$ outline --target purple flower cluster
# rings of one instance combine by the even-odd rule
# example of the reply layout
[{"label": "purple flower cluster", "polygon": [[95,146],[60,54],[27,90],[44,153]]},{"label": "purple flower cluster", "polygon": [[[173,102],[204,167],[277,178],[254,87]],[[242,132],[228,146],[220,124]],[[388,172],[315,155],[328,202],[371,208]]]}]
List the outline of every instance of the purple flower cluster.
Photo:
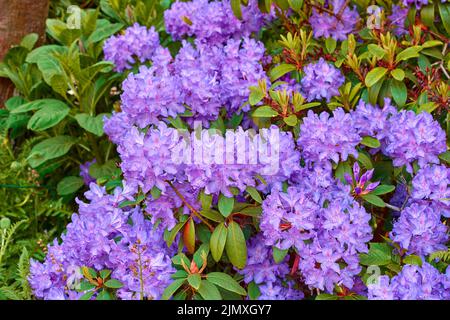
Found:
[{"label": "purple flower cluster", "polygon": [[302,94],[306,97],[308,101],[320,100],[324,97],[328,103],[330,101],[331,97],[340,95],[338,88],[345,82],[345,78],[341,71],[327,62],[321,57],[317,63],[311,63],[305,66],[303,70],[304,74],[303,78],[301,80],[301,88]]},{"label": "purple flower cluster", "polygon": [[339,181],[335,181],[326,188],[320,186],[320,177],[315,177],[315,171],[304,169],[302,184],[289,187],[286,193],[276,189],[264,200],[260,226],[267,245],[274,245],[281,249],[295,247],[300,257],[299,268],[308,287],[333,292],[335,284],[343,285],[349,288],[353,288],[355,276],[361,271],[358,253],[368,252],[367,243],[372,237],[372,231],[369,224],[370,216],[350,195],[350,190],[348,186],[343,186]]},{"label": "purple flower cluster", "polygon": [[[186,119],[192,125],[194,121],[202,121],[205,126],[209,126],[209,121],[216,120],[222,107],[226,108],[229,113],[238,112],[240,108],[248,98],[249,87],[257,84],[259,79],[267,78],[260,62],[264,55],[265,49],[262,43],[249,38],[241,40],[229,39],[225,45],[219,44],[215,45],[205,44],[195,40],[195,46],[185,41],[174,60],[167,49],[160,48],[155,51],[152,67],[142,66],[137,74],[130,74],[123,84],[122,105],[122,111],[127,114],[127,122],[136,124],[141,128],[157,123],[161,118],[174,117],[188,109],[193,115]],[[115,114],[109,121],[114,121]],[[242,109],[247,111],[249,107]]]},{"label": "purple flower cluster", "polygon": [[303,118],[303,122],[300,128],[300,135],[297,143],[302,152],[302,154],[306,161],[311,162],[333,161],[337,163],[341,160],[345,162],[350,154],[357,158],[358,154],[356,147],[362,139],[354,127],[352,118],[349,113],[345,113],[343,109],[339,108],[334,111],[332,118],[328,112],[323,112],[319,115],[310,110],[305,118]]},{"label": "purple flower cluster", "polygon": [[283,284],[282,282],[289,273],[289,268],[287,264],[288,257],[283,261],[277,264],[273,259],[272,252],[272,248],[264,244],[264,240],[261,234],[260,234],[250,240],[248,244],[248,259],[246,267],[238,272],[244,276],[244,282],[247,283],[253,282],[258,285],[261,293],[260,300],[299,300],[304,298],[303,292],[302,292],[293,288],[291,283]]},{"label": "purple flower cluster", "polygon": [[413,173],[412,162],[417,161],[419,166],[423,167],[430,163],[439,164],[438,154],[446,151],[446,136],[445,132],[437,121],[433,119],[432,115],[426,112],[422,112],[417,114],[413,111],[403,110],[399,112],[390,104],[390,100],[386,98],[384,107],[383,109],[360,102],[355,111],[351,113],[354,127],[361,136],[371,136],[380,140],[382,153],[392,159],[394,166],[399,167],[405,165],[408,172]]},{"label": "purple flower cluster", "polygon": [[442,209],[442,215],[446,217],[450,217],[450,168],[443,165],[431,165],[420,169],[414,177],[412,181],[412,191],[411,195],[413,199],[420,200],[431,200]]},{"label": "purple flower cluster", "polygon": [[[336,40],[346,40],[348,34],[353,32],[360,18],[358,13],[356,10],[349,7],[345,7],[345,0],[333,0],[327,2],[332,4],[332,9],[334,15],[316,8],[312,8],[312,14],[309,19],[315,38],[319,38],[322,37],[327,38],[331,37]],[[331,9],[329,6],[328,4],[328,9]]]},{"label": "purple flower cluster", "polygon": [[408,254],[427,255],[438,250],[444,250],[447,248],[445,245],[449,239],[448,232],[448,228],[441,220],[441,212],[437,206],[424,202],[412,202],[409,206],[402,210],[400,217],[394,224],[390,237],[393,241],[399,244],[401,248],[407,250]]},{"label": "purple flower cluster", "polygon": [[154,27],[149,29],[136,23],[134,25],[126,29],[122,35],[114,36],[110,37],[104,44],[104,50],[105,60],[113,62],[117,71],[121,72],[127,69],[131,69],[135,63],[139,62],[143,63],[151,59],[156,49],[160,46],[159,41],[159,36]]},{"label": "purple flower cluster", "polygon": [[412,172],[412,168],[411,163],[417,159],[418,165],[422,167],[430,163],[439,163],[438,155],[447,150],[446,143],[446,136],[445,132],[437,121],[433,119],[432,115],[426,112],[422,112],[418,114],[412,111],[403,110],[389,118],[389,133],[386,137],[382,145],[383,153],[393,159],[394,166],[401,166],[406,165],[408,172]]},{"label": "purple flower cluster", "polygon": [[[268,178],[269,185],[288,180],[299,168],[300,154],[295,148],[295,144],[291,133],[279,132],[276,126],[266,129],[261,129],[259,133],[252,137],[248,132],[239,127],[236,132],[228,131],[225,136],[221,134],[204,131],[198,137],[196,131],[185,135],[161,122],[158,126],[149,128],[145,134],[134,127],[129,130],[123,138],[123,143],[118,146],[118,151],[122,160],[121,166],[126,182],[135,187],[139,187],[146,193],[155,186],[165,192],[167,185],[166,181],[183,183],[188,182],[196,190],[204,189],[207,194],[216,194],[220,192],[231,197],[230,187],[238,188],[242,193],[248,186],[258,187],[257,173]],[[232,146],[234,150],[226,150],[225,145]]]},{"label": "purple flower cluster", "polygon": [[80,281],[83,277],[81,271],[81,267],[89,267],[99,271],[105,269],[112,270],[111,278],[119,280],[123,285],[116,294],[122,299],[137,299],[141,298],[156,299],[160,297],[165,286],[170,283],[170,276],[174,271],[171,265],[170,254],[165,245],[163,238],[163,230],[154,228],[150,221],[146,220],[139,208],[133,209],[119,208],[119,204],[130,197],[134,191],[125,186],[124,190],[117,188],[112,195],[106,194],[105,189],[92,183],[89,190],[84,196],[91,202],[87,203],[79,201],[79,213],[72,216],[72,222],[68,225],[66,234],[61,236],[62,240],[60,245],[56,239],[53,244],[48,246],[48,253],[43,264],[32,259],[29,280],[36,297],[46,299],[77,299],[84,293],[79,290]]},{"label": "purple flower cluster", "polygon": [[388,18],[394,30],[394,32],[397,36],[401,36],[408,33],[408,31],[405,26],[406,19],[408,14],[408,8],[403,8],[399,6],[393,4],[392,9],[392,14],[388,16]]},{"label": "purple flower cluster", "polygon": [[164,14],[166,30],[175,40],[179,40],[186,36],[195,37],[199,40],[211,45],[224,42],[231,38],[239,38],[248,36],[254,32],[258,32],[271,16],[262,14],[258,7],[258,2],[255,0],[249,0],[247,6],[242,6],[242,20],[237,19],[232,11],[230,1],[228,0],[220,1],[195,0],[187,2],[177,1]]},{"label": "purple flower cluster", "polygon": [[399,274],[390,279],[385,275],[379,277],[376,283],[368,285],[368,297],[372,300],[450,300],[450,267],[447,268],[446,274],[442,274],[435,268],[428,263],[424,262],[422,266],[412,265],[408,265],[404,266]]}]

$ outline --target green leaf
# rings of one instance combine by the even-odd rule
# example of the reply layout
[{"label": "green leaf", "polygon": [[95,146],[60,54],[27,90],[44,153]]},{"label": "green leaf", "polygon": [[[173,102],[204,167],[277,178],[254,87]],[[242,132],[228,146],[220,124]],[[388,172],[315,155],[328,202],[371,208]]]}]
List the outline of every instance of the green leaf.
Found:
[{"label": "green leaf", "polygon": [[245,267],[247,260],[247,248],[244,235],[238,223],[231,221],[228,227],[227,239],[225,248],[228,257],[233,265],[239,269],[243,269]]},{"label": "green leaf", "polygon": [[72,194],[79,190],[84,184],[84,182],[82,178],[74,176],[67,176],[69,177],[65,177],[58,183],[57,188],[57,193],[62,196]]},{"label": "green leaf", "polygon": [[178,289],[185,283],[186,279],[176,279],[178,280],[174,280],[164,291],[161,298],[163,300],[169,300]]},{"label": "green leaf", "polygon": [[12,114],[24,113],[29,111],[41,109],[42,107],[50,105],[55,105],[57,106],[63,104],[65,107],[65,105],[62,101],[54,99],[39,99],[41,100],[37,100],[26,103],[19,106],[17,106],[12,110],[10,110]]},{"label": "green leaf", "polygon": [[439,157],[442,160],[448,163],[449,165],[450,163],[450,151],[446,151],[446,152],[439,154],[438,158]]},{"label": "green leaf", "polygon": [[58,136],[46,139],[33,147],[29,156],[27,159],[31,167],[35,168],[42,164],[46,161],[65,155],[76,142],[78,140],[75,138],[70,136],[66,136]]},{"label": "green leaf", "polygon": [[246,192],[252,197],[252,199],[259,203],[262,203],[263,200],[262,200],[261,196],[257,190],[256,189],[256,188],[250,186],[246,188]]},{"label": "green leaf", "polygon": [[201,282],[202,280],[200,274],[196,273],[194,274],[190,274],[187,278],[187,280],[190,286],[197,290],[200,288]]},{"label": "green leaf", "polygon": [[234,203],[234,198],[232,197],[227,197],[220,193],[218,203],[218,208],[220,212],[224,217],[228,217],[231,213],[233,209]]},{"label": "green leaf", "polygon": [[373,69],[366,75],[365,82],[365,83],[367,87],[371,87],[379,81],[384,77],[388,70],[389,69],[387,69],[383,67],[377,67]]},{"label": "green leaf", "polygon": [[392,70],[391,73],[392,77],[399,81],[403,81],[403,80],[405,76],[405,72],[401,69],[397,69],[399,68]]},{"label": "green leaf", "polygon": [[289,250],[290,249],[286,249],[282,250],[278,248],[275,246],[272,247],[274,261],[277,263],[281,263],[285,258]]},{"label": "green leaf", "polygon": [[336,48],[336,44],[337,44],[336,40],[331,37],[330,37],[325,40],[325,45],[328,53],[330,53],[330,54],[334,52]]},{"label": "green leaf", "polygon": [[99,274],[102,279],[106,279],[111,274],[111,270],[105,269],[103,271],[102,269],[99,273]]},{"label": "green leaf", "polygon": [[360,151],[358,154],[358,159],[357,157],[358,162],[359,162],[363,165],[365,169],[369,170],[373,168],[373,164],[371,159],[368,153]]},{"label": "green leaf", "polygon": [[378,207],[384,207],[386,206],[384,201],[378,196],[371,193],[367,194],[362,196],[363,199],[368,202]]},{"label": "green leaf", "polygon": [[240,20],[242,20],[241,2],[241,0],[231,0],[231,4],[232,10],[235,16]]},{"label": "green leaf", "polygon": [[391,85],[390,88],[392,96],[394,100],[397,104],[398,106],[402,107],[405,105],[407,97],[407,90],[406,86],[403,81],[393,80]]},{"label": "green leaf", "polygon": [[64,103],[60,101],[56,100],[51,104],[45,105],[36,112],[31,118],[28,123],[27,128],[36,131],[41,131],[45,130],[54,126],[63,120],[68,114],[70,110],[68,106]]},{"label": "green leaf", "polygon": [[445,29],[447,32],[447,36],[450,35],[450,4],[448,3],[444,3],[438,2],[439,14],[440,12],[441,19]]},{"label": "green leaf", "polygon": [[269,118],[274,117],[278,115],[278,112],[273,109],[272,107],[266,105],[264,106],[259,107],[252,113],[252,117],[265,117]]},{"label": "green leaf", "polygon": [[112,296],[111,295],[108,291],[103,289],[104,290],[100,291],[96,297],[96,300],[112,300]]},{"label": "green leaf", "polygon": [[111,23],[107,20],[105,19],[101,19],[97,21],[97,26],[95,30],[89,37],[87,40],[87,45],[98,42],[110,37],[112,35],[121,30],[124,26],[123,24],[119,23]]},{"label": "green leaf", "polygon": [[123,285],[120,281],[119,281],[115,279],[111,279],[105,282],[105,286],[112,289],[118,289],[124,286]]},{"label": "green leaf", "polygon": [[90,300],[94,294],[96,292],[94,291],[89,291],[87,292],[80,297],[79,300]]},{"label": "green leaf", "polygon": [[369,52],[374,56],[380,59],[383,58],[386,53],[384,49],[379,46],[375,44],[369,44],[368,47]]},{"label": "green leaf", "polygon": [[272,82],[276,80],[289,72],[296,70],[296,66],[295,65],[287,64],[280,64],[272,69],[271,71],[270,69],[269,75]]},{"label": "green leaf", "polygon": [[257,300],[261,294],[259,287],[253,280],[252,282],[250,282],[247,288],[248,292],[248,295],[251,300]]},{"label": "green leaf", "polygon": [[395,186],[393,185],[380,185],[374,189],[371,193],[372,194],[377,195],[381,195],[389,193],[395,190]]},{"label": "green leaf", "polygon": [[367,266],[372,265],[388,265],[392,260],[392,249],[389,244],[385,243],[370,243],[369,253],[365,254],[360,254],[360,263]]},{"label": "green leaf", "polygon": [[177,235],[181,229],[185,224],[188,221],[186,220],[187,221],[177,223],[170,231],[166,231],[167,237],[165,237],[166,243],[168,247],[172,247],[171,246]]},{"label": "green leaf", "polygon": [[84,113],[80,113],[74,116],[80,126],[81,127],[87,131],[92,133],[98,136],[102,136],[104,132],[103,129],[103,119],[104,115],[102,114],[98,115],[95,117],[89,115],[89,114]]},{"label": "green leaf", "polygon": [[34,46],[38,40],[39,39],[39,35],[36,33],[30,33],[23,38],[20,43],[20,46],[27,48],[28,50],[32,50]]},{"label": "green leaf", "polygon": [[206,275],[206,277],[208,281],[216,285],[229,291],[234,292],[240,295],[247,295],[247,293],[244,288],[241,287],[238,282],[229,275],[221,272],[212,272]]},{"label": "green leaf", "polygon": [[221,300],[222,298],[219,291],[216,286],[207,280],[202,280],[199,288],[198,291],[202,298],[206,300]]},{"label": "green leaf", "polygon": [[89,168],[89,175],[94,178],[97,179],[104,178],[108,178],[113,176],[119,172],[120,174],[120,170],[117,168],[114,160],[109,160],[103,164],[101,164],[97,162],[92,164]]},{"label": "green leaf", "polygon": [[227,240],[227,236],[228,230],[224,225],[223,223],[219,223],[221,224],[217,225],[212,234],[210,240],[210,248],[213,259],[217,262],[221,259],[225,245]]},{"label": "green leaf", "polygon": [[416,255],[409,255],[403,258],[403,263],[406,264],[413,265],[417,265],[421,267],[423,263],[421,257],[420,257]]},{"label": "green leaf", "polygon": [[298,121],[297,115],[293,114],[287,117],[283,118],[283,120],[286,124],[290,126],[294,126],[297,125]]},{"label": "green leaf", "polygon": [[397,54],[395,62],[398,63],[401,61],[402,61],[417,57],[419,56],[419,52],[423,49],[422,48],[421,46],[413,46],[405,49],[399,53]]},{"label": "green leaf", "polygon": [[224,221],[224,217],[218,211],[211,209],[206,209],[201,211],[200,210],[200,214],[205,217],[213,221],[218,222],[222,222]]},{"label": "green leaf", "polygon": [[258,86],[254,87],[250,87],[250,91],[249,100],[250,105],[255,105],[261,101],[264,97],[265,96],[265,92],[262,92],[261,88]]},{"label": "green leaf", "polygon": [[339,298],[339,296],[330,294],[320,294],[316,296],[315,300],[338,300]]},{"label": "green leaf", "polygon": [[361,143],[362,144],[371,148],[379,148],[381,145],[379,140],[375,138],[368,136],[366,136],[362,138]]}]

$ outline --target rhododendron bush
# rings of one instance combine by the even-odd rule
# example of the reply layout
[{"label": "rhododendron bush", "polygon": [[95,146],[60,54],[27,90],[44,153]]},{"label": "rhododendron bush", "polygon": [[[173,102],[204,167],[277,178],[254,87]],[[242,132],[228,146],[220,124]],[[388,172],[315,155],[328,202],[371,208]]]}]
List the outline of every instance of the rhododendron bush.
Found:
[{"label": "rhododendron bush", "polygon": [[450,299],[449,236],[450,200],[450,124],[449,55],[450,4],[440,0],[401,1],[335,0],[219,1],[197,0],[172,2],[163,13],[162,23],[153,25],[135,22],[103,43],[104,58],[123,79],[113,113],[103,117],[103,130],[117,151],[120,180],[93,178],[91,167],[97,165],[95,158],[81,166],[81,175],[89,189],[75,200],[78,207],[64,233],[48,244],[45,260],[32,259],[28,280],[37,299],[277,299],[281,300],[320,299]]}]

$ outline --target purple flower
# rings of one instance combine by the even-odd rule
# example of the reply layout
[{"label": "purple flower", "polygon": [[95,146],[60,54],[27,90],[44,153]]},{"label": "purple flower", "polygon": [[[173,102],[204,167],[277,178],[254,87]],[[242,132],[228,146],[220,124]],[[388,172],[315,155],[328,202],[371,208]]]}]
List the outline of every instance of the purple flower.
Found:
[{"label": "purple flower", "polygon": [[408,14],[408,8],[403,8],[397,5],[393,5],[392,8],[392,14],[388,16],[389,21],[390,21],[395,33],[397,36],[401,36],[408,33],[408,31],[405,26],[406,19]]},{"label": "purple flower", "polygon": [[334,110],[332,118],[327,112],[322,112],[319,116],[310,110],[307,117],[303,118],[303,123],[300,127],[300,135],[297,143],[301,150],[304,157],[307,162],[319,162],[333,160],[336,164],[341,160],[346,161],[349,155],[353,155],[357,159],[358,153],[355,147],[359,144],[361,138],[353,127],[353,122],[350,114],[344,112],[342,108]]},{"label": "purple flower", "polygon": [[393,165],[399,167],[405,165],[408,172],[412,173],[412,162],[417,160],[420,168],[430,163],[439,163],[438,155],[447,150],[446,143],[446,134],[438,122],[434,120],[431,114],[424,112],[416,114],[412,111],[406,111],[404,110],[391,116],[388,120],[388,132],[382,142],[382,152],[387,156],[393,159]]},{"label": "purple flower", "polygon": [[353,178],[349,173],[344,173],[344,177],[347,183],[352,186],[353,193],[357,196],[359,196],[370,193],[372,191],[379,185],[380,181],[375,182],[371,183],[368,183],[373,175],[374,169],[369,170],[360,176],[360,169],[359,164],[355,161],[353,168]]},{"label": "purple flower", "polygon": [[95,182],[96,179],[91,176],[90,177],[89,170],[92,164],[96,163],[96,159],[92,159],[94,160],[86,162],[85,163],[80,165],[80,176],[83,178],[85,185],[90,186],[88,185],[92,182]]},{"label": "purple flower", "polygon": [[413,199],[422,200],[430,200],[442,208],[442,215],[446,217],[450,217],[450,169],[443,165],[431,165],[420,169],[414,177],[412,181],[412,191],[411,195]]},{"label": "purple flower", "polygon": [[136,23],[134,25],[126,29],[123,35],[115,36],[110,37],[104,44],[104,48],[105,60],[110,61],[114,63],[117,71],[121,72],[127,69],[131,69],[136,62],[140,62],[142,63],[152,59],[152,57],[159,45],[159,36],[154,27],[149,29]]},{"label": "purple flower", "polygon": [[79,205],[79,213],[72,216],[72,220],[67,227],[67,232],[61,236],[62,241],[59,245],[57,239],[48,247],[48,253],[43,264],[31,259],[29,282],[36,297],[46,299],[78,299],[84,292],[77,292],[83,276],[80,269],[85,266],[99,271],[107,268],[112,271],[111,277],[120,281],[124,286],[117,291],[118,297],[125,299],[137,299],[141,298],[154,299],[160,298],[163,290],[171,281],[170,276],[174,271],[172,267],[170,257],[171,251],[167,248],[163,239],[163,230],[154,228],[150,221],[144,219],[142,212],[138,209],[119,208],[119,204],[127,199],[131,199],[127,189],[117,188],[112,195],[106,194],[105,189],[92,183],[89,191],[84,195],[91,202],[85,203],[77,200]]},{"label": "purple flower", "polygon": [[[326,38],[332,37],[336,40],[346,40],[348,34],[353,32],[359,20],[359,15],[357,11],[349,7],[343,8],[345,4],[345,0],[334,0],[327,2],[332,4],[333,15],[316,8],[312,8],[312,14],[309,19],[315,38],[325,37]],[[330,9],[330,5],[328,5],[328,9]]]},{"label": "purple flower", "polygon": [[444,274],[440,274],[438,270],[425,261],[422,266],[412,265],[406,265],[402,268],[401,272],[389,280],[389,277],[385,275],[379,277],[376,283],[368,285],[368,298],[372,300],[446,300],[450,299],[450,292],[446,286],[448,283],[448,277]]},{"label": "purple flower", "polygon": [[448,227],[442,223],[440,210],[435,205],[421,202],[414,202],[402,210],[400,217],[394,224],[390,237],[393,241],[399,244],[401,248],[407,250],[408,254],[427,255],[438,250],[446,250],[445,244],[448,240]]},{"label": "purple flower", "polygon": [[237,19],[233,13],[229,0],[220,1],[196,0],[186,2],[178,1],[173,3],[170,9],[164,12],[164,19],[167,32],[177,41],[187,36],[193,36],[202,42],[212,45],[224,42],[232,38],[236,39],[248,36],[254,32],[258,32],[265,23],[271,16],[262,14],[258,7],[258,2],[255,0],[250,0],[247,6],[242,6],[242,20]]},{"label": "purple flower", "polygon": [[331,97],[340,95],[338,88],[345,82],[345,78],[341,71],[327,62],[321,57],[317,63],[310,63],[303,68],[304,75],[301,81],[302,94],[306,97],[308,101],[320,100],[324,97],[328,103],[330,101]]},{"label": "purple flower", "polygon": [[[415,9],[419,9],[423,6],[425,6],[430,2],[427,0],[403,0],[403,5],[406,7],[410,7],[414,5],[417,8]],[[441,0],[441,2],[445,2],[447,0]]]}]

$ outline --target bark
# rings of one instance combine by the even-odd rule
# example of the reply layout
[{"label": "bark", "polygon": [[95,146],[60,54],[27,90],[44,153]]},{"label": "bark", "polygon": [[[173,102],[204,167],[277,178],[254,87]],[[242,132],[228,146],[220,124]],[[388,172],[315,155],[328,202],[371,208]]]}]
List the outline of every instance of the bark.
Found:
[{"label": "bark", "polygon": [[[49,4],[49,0],[0,0],[0,62],[11,46],[18,44],[24,36],[30,33],[38,33],[40,37],[39,43],[43,43],[45,36],[45,21],[48,14]],[[0,108],[4,107],[4,103],[13,93],[14,87],[8,79],[0,78]]]}]

